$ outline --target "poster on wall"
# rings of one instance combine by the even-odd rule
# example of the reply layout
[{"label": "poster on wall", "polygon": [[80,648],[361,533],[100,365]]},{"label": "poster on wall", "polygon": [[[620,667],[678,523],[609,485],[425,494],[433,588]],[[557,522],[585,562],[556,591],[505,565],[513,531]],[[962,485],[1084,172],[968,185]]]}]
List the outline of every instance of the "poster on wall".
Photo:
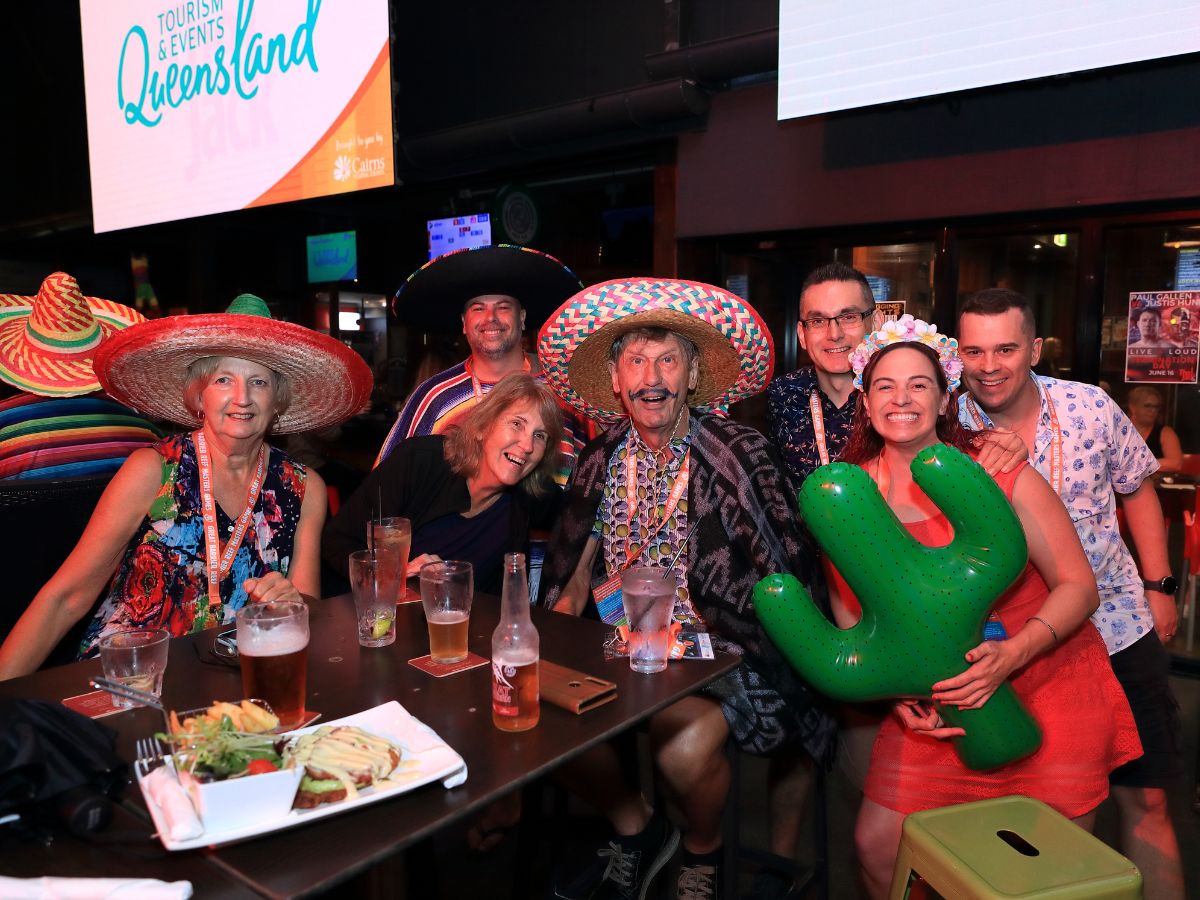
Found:
[{"label": "poster on wall", "polygon": [[360,0],[352,4],[304,0],[190,0],[81,0],[81,22],[94,229],[96,233],[256,206],[392,185],[395,181],[388,0]]},{"label": "poster on wall", "polygon": [[1125,382],[1130,383],[1197,383],[1197,348],[1200,341],[1200,291],[1173,291],[1169,292],[1136,292],[1130,294],[1126,357]]}]

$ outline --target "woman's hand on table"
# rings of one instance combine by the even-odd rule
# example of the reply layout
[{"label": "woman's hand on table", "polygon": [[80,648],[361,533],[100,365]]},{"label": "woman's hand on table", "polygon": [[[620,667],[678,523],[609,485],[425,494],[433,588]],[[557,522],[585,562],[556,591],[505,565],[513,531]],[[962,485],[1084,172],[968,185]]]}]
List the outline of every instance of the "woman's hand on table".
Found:
[{"label": "woman's hand on table", "polygon": [[248,578],[242,584],[247,593],[251,602],[261,602],[287,600],[303,600],[304,598],[297,588],[284,576],[280,572],[271,571],[258,578]]},{"label": "woman's hand on table", "polygon": [[406,571],[409,577],[419,575],[421,568],[425,565],[430,563],[443,562],[442,558],[434,554],[421,554],[417,556],[409,559]]},{"label": "woman's hand on table", "polygon": [[1021,663],[1014,646],[1007,641],[985,641],[966,654],[966,659],[971,665],[961,674],[934,684],[932,688],[932,699],[938,703],[956,706],[961,709],[975,709],[981,707]]},{"label": "woman's hand on table", "polygon": [[929,702],[921,700],[900,700],[892,708],[904,726],[914,732],[941,740],[965,735],[963,728],[946,726],[938,712]]}]

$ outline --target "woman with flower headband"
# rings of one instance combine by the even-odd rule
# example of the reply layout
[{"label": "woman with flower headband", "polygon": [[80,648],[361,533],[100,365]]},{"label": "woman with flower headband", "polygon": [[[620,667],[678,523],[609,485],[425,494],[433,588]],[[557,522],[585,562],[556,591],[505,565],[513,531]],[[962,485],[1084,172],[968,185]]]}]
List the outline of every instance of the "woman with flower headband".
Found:
[{"label": "woman with flower headband", "polygon": [[[1044,732],[1042,748],[1023,760],[986,772],[969,771],[959,760],[948,738],[965,733],[945,726],[932,702],[901,699],[876,738],[856,830],[856,841],[867,887],[873,897],[887,894],[905,815],[923,809],[1011,794],[1037,797],[1090,830],[1095,808],[1108,793],[1108,771],[1142,753],[1128,705],[1110,669],[1102,640],[1087,619],[1098,603],[1095,580],[1064,508],[1038,473],[1023,464],[1011,473],[993,476],[1011,502],[1025,532],[1031,563],[1015,584],[997,600],[994,610],[1005,637],[981,643],[966,654],[966,670],[929,687],[934,703],[980,708],[1003,681],[1009,680]],[[872,476],[889,507],[918,542],[941,547],[953,538],[950,522],[911,479],[910,465],[919,451],[938,442],[972,453],[970,437],[959,425],[950,397],[963,372],[956,341],[938,333],[934,326],[907,315],[865,338],[851,357],[859,397],[852,434],[842,460],[862,466]],[[858,619],[858,603],[835,570],[830,586],[838,623],[846,628]]]}]

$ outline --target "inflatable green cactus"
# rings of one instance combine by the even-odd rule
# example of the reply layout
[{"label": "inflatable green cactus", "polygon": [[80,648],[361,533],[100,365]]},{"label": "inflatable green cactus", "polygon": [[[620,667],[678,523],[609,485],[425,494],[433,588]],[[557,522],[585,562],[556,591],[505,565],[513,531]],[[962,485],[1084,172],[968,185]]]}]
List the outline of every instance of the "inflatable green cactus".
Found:
[{"label": "inflatable green cactus", "polygon": [[[914,481],[945,514],[953,527],[954,539],[946,548],[925,547],[913,539],[884,502],[870,477],[860,467],[840,462],[824,466],[808,477],[798,495],[801,513],[812,534],[861,601],[862,621],[845,631],[825,619],[798,580],[787,574],[770,575],[756,585],[753,596],[757,613],[767,631],[794,668],[819,691],[844,701],[865,701],[899,697],[928,698],[933,684],[966,669],[965,654],[983,640],[983,626],[996,599],[1017,579],[1026,564],[1027,550],[1021,524],[998,486],[979,465],[959,451],[941,444],[922,450],[911,465]],[[966,736],[954,739],[959,756],[970,769],[986,770],[1020,759],[1039,748],[1041,731],[1006,682],[979,710],[939,707],[943,720],[966,731]]]}]

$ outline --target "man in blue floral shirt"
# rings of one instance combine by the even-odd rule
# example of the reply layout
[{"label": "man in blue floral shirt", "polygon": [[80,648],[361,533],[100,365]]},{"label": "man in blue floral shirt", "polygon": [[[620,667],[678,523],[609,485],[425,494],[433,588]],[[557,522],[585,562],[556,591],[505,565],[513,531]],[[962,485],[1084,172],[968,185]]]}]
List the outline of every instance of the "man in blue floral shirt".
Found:
[{"label": "man in blue floral shirt", "polygon": [[773,379],[767,389],[768,438],[778,447],[794,489],[798,489],[810,473],[818,467],[838,458],[848,439],[854,414],[853,377],[849,361],[851,353],[874,324],[876,307],[871,289],[862,273],[837,261],[817,268],[805,280],[801,290],[797,338],[813,363]]},{"label": "man in blue floral shirt", "polygon": [[[1097,580],[1101,603],[1091,620],[1106,642],[1113,667],[1135,716],[1145,755],[1113,772],[1110,780],[1121,817],[1122,848],[1144,875],[1146,897],[1184,897],[1178,845],[1168,813],[1165,789],[1182,777],[1178,709],[1167,680],[1169,657],[1162,643],[1173,636],[1177,621],[1161,508],[1150,476],[1159,466],[1128,418],[1102,390],[1088,385],[1035,375],[1031,369],[1039,360],[1042,340],[1035,337],[1034,315],[1027,299],[1014,291],[990,288],[972,295],[963,306],[958,327],[959,352],[964,364],[964,382],[971,395],[959,397],[960,422],[970,429],[997,426],[1015,431],[1031,449],[1031,464],[1046,478],[1068,509]],[[1121,537],[1115,511],[1118,496],[1141,563],[1141,573]]]}]

